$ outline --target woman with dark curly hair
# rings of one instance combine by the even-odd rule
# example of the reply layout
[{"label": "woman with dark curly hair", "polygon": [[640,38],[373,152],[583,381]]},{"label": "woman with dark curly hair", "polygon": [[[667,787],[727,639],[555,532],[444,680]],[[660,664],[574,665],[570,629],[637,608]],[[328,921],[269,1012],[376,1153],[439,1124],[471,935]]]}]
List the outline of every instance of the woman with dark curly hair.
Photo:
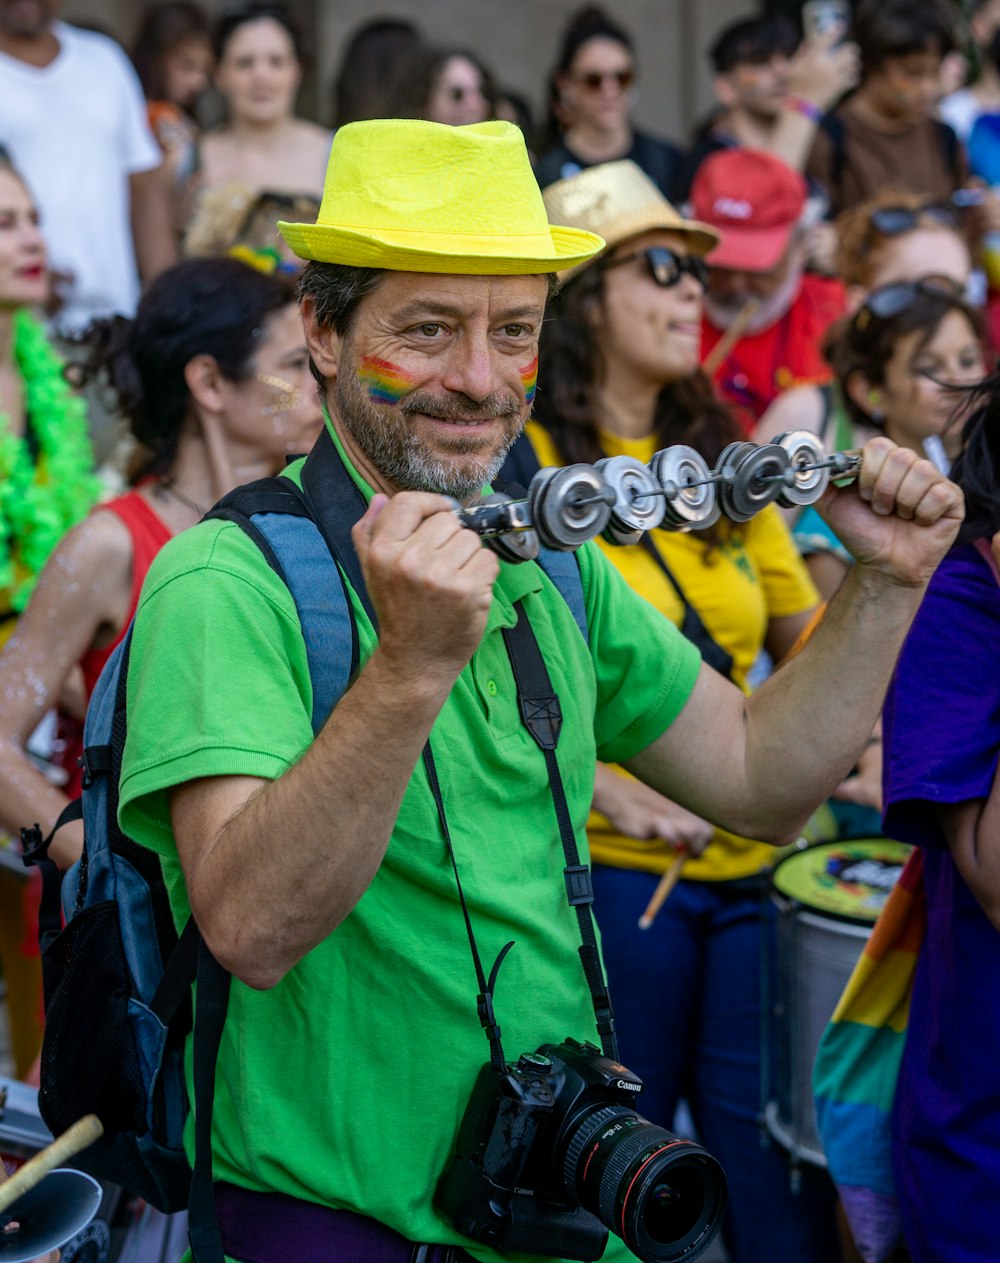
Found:
[{"label": "woman with dark curly hair", "polygon": [[956,544],[940,563],[904,645],[884,711],[886,834],[921,847],[928,924],[915,975],[904,1054],[897,1084],[893,1122],[894,1170],[905,1241],[914,1263],[993,1263],[997,1256],[997,1206],[1000,1201],[1000,1130],[996,1107],[996,1065],[1000,1039],[1000,1010],[995,1001],[1000,969],[1000,681],[996,658],[1000,625],[1000,376],[993,374],[972,399],[952,475],[966,496],[966,519]]},{"label": "woman with dark curly hair", "polygon": [[[0,654],[0,827],[14,834],[27,822],[39,821],[47,833],[74,791],[73,783],[55,786],[30,762],[24,744],[79,663],[86,697],[134,613],[143,579],[154,556],[166,541],[195,522],[231,487],[280,470],[287,456],[309,449],[318,432],[320,417],[291,283],[232,259],[190,260],[162,273],[145,292],[133,322],[117,317],[91,327],[92,369],[106,371],[137,444],[128,493],[99,506],[64,538],[48,561],[14,633]],[[62,828],[51,850],[61,867],[80,857],[82,825]]]},{"label": "woman with dark curly hair", "polygon": [[[730,1209],[725,1230],[730,1257],[738,1263],[773,1258],[813,1263],[835,1259],[832,1193],[824,1180],[805,1173],[802,1194],[790,1196],[788,1160],[778,1148],[762,1149],[760,1139],[761,887],[774,848],[722,832],[613,767],[599,765],[589,832],[596,904],[623,1059],[644,1081],[642,1113],[669,1127],[681,1097],[688,1099],[701,1139],[724,1165],[730,1185]],[[554,465],[627,454],[645,463],[661,448],[688,443],[713,465],[726,444],[741,437],[736,423],[699,366],[704,256],[717,242],[715,231],[681,217],[635,164],[624,160],[590,168],[544,191],[550,220],[599,233],[609,245],[603,254],[570,274],[542,329],[536,415],[526,431],[537,464]],[[699,645],[705,660],[746,689],[750,668],[765,645],[775,660],[787,654],[817,608],[818,597],[776,510],[771,507],[743,526],[721,522],[710,531],[682,534],[656,528],[635,545],[603,548],[628,582]],[[647,931],[637,925],[661,878],[683,848],[689,853],[678,885]],[[530,454],[521,446],[508,468],[524,482]]]}]

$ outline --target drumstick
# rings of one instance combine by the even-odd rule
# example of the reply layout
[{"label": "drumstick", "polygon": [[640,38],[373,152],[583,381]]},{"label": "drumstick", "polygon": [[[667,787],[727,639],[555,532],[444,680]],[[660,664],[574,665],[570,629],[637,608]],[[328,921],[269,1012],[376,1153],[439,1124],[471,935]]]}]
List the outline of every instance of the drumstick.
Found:
[{"label": "drumstick", "polygon": [[92,1144],[103,1134],[104,1128],[97,1116],[90,1114],[80,1119],[49,1145],[37,1153],[0,1186],[0,1217],[4,1214],[15,1201],[33,1188],[48,1174],[69,1159]]},{"label": "drumstick", "polygon": [[749,298],[737,314],[718,342],[706,356],[701,366],[707,377],[712,377],[728,356],[736,343],[742,336],[757,310],[759,303],[757,299]]},{"label": "drumstick", "polygon": [[639,929],[645,930],[649,928],[679,879],[683,865],[688,857],[686,850],[680,850],[662,876],[643,914],[639,919],[638,924]]}]

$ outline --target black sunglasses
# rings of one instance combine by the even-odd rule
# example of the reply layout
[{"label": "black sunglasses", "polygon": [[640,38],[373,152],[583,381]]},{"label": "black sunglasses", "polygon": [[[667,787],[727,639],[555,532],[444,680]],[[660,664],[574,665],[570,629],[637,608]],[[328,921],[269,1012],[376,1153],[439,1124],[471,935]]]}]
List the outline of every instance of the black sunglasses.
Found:
[{"label": "black sunglasses", "polygon": [[885,321],[897,317],[910,309],[919,298],[923,297],[958,305],[964,301],[964,293],[960,287],[944,278],[891,283],[872,291],[866,298],[854,319],[855,326],[860,332],[865,329],[873,317]]},{"label": "black sunglasses", "polygon": [[613,257],[600,264],[602,270],[608,270],[644,258],[653,281],[660,287],[669,288],[676,286],[684,275],[688,275],[698,282],[702,289],[706,289],[708,278],[708,268],[703,257],[687,254],[680,254],[666,247],[654,246],[624,255]]},{"label": "black sunglasses", "polygon": [[584,72],[576,76],[576,80],[587,92],[597,92],[601,90],[605,81],[613,82],[623,92],[628,90],[634,85],[636,76],[634,69],[624,69],[616,71],[601,72],[597,71]]}]

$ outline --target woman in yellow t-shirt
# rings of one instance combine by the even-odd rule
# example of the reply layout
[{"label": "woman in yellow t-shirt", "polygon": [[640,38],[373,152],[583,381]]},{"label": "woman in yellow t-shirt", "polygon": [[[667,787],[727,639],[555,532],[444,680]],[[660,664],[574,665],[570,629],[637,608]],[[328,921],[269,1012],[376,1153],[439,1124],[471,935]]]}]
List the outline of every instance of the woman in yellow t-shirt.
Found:
[{"label": "woman in yellow t-shirt", "polygon": [[[779,1258],[785,1263],[823,1263],[836,1258],[832,1194],[822,1173],[808,1174],[802,1193],[790,1196],[787,1158],[777,1147],[760,1147],[761,875],[774,858],[771,846],[721,832],[613,767],[599,767],[589,831],[597,911],[624,1061],[646,1081],[641,1110],[651,1120],[670,1127],[680,1097],[687,1098],[702,1140],[727,1169],[731,1201],[725,1236],[733,1263]],[[724,446],[743,436],[699,366],[704,257],[718,239],[712,230],[682,218],[635,165],[625,161],[594,167],[550,186],[544,193],[550,219],[601,234],[609,246],[595,261],[572,271],[542,330],[536,415],[525,436],[533,451],[515,450],[507,472],[526,471],[532,455],[543,466],[627,454],[645,461],[670,444],[689,443],[713,465]],[[819,599],[776,508],[770,507],[742,527],[722,521],[708,533],[681,534],[655,529],[639,545],[601,545],[632,586],[702,647],[703,656],[743,687],[762,648],[780,661],[807,624]],[[680,845],[692,852],[677,887],[647,932],[636,923]]]}]

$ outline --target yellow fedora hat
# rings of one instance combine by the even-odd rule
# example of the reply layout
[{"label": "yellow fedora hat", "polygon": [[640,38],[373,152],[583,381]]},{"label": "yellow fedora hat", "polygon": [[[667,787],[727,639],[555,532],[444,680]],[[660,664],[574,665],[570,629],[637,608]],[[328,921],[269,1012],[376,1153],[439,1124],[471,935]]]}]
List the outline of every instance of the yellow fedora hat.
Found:
[{"label": "yellow fedora hat", "polygon": [[[640,167],[629,158],[590,167],[547,186],[542,192],[548,216],[600,235],[610,248],[646,231],[661,229],[685,235],[693,253],[704,256],[719,244],[720,236],[717,230],[699,221],[686,219],[677,211]],[[566,265],[560,272],[561,280],[568,280],[584,268],[589,260]]]},{"label": "yellow fedora hat", "polygon": [[452,274],[515,274],[555,272],[588,259],[603,248],[603,239],[587,230],[550,225],[521,133],[514,124],[498,121],[455,127],[419,120],[383,119],[348,124],[336,131],[331,150],[322,202],[315,224],[279,222],[278,227],[289,247],[301,258],[354,266]]}]

